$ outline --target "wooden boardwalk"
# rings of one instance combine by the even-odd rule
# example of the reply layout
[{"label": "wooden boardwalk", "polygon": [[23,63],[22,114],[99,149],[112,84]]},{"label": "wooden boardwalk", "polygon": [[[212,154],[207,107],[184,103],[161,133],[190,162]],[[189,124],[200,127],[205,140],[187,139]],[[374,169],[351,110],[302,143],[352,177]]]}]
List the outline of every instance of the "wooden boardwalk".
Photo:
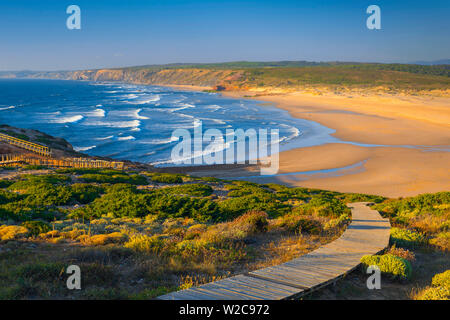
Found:
[{"label": "wooden boardwalk", "polygon": [[297,298],[336,281],[359,266],[361,257],[368,254],[373,255],[383,250],[388,246],[390,234],[390,224],[388,219],[384,219],[379,215],[378,211],[372,210],[364,203],[348,204],[352,211],[352,222],[340,238],[308,254],[299,257],[283,264],[254,271],[246,274],[235,276],[193,288],[171,293],[158,297],[158,299],[169,300],[260,300],[264,299],[273,300]]},{"label": "wooden boardwalk", "polygon": [[45,156],[50,157],[52,154],[51,150],[47,147],[36,143],[31,142],[11,136],[1,133],[0,134],[0,141],[2,141],[15,146],[22,148],[26,150],[31,151],[42,156]]},{"label": "wooden boardwalk", "polygon": [[9,154],[5,155],[0,155],[0,165],[7,165],[15,163],[25,163],[31,165],[35,165],[51,167],[62,168],[108,168],[112,169],[123,170],[125,166],[124,162],[114,161],[99,160],[84,158],[67,158],[57,159],[44,157],[40,158],[33,155],[19,154]]},{"label": "wooden boardwalk", "polygon": [[84,158],[68,158],[58,159],[52,158],[52,150],[47,147],[1,133],[0,134],[0,141],[2,141],[10,144],[33,152],[39,156],[23,154],[4,154],[0,155],[0,165],[6,165],[23,162],[32,165],[37,165],[62,168],[66,168],[70,167],[75,168],[108,168],[122,170],[125,168],[124,162],[114,161],[99,160]]}]

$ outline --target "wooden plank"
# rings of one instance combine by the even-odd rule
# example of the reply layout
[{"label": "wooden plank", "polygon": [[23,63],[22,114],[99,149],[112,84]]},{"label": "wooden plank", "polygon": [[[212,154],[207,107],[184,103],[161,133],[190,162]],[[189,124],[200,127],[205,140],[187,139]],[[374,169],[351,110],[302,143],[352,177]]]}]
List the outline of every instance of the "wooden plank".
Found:
[{"label": "wooden plank", "polygon": [[378,212],[367,207],[365,203],[351,203],[353,220],[351,224],[340,238],[312,252],[280,265],[253,271],[245,275],[240,275],[203,285],[199,287],[172,293],[159,297],[161,299],[283,299],[302,294],[308,289],[316,289],[342,276],[359,265],[362,256],[368,254],[376,254],[387,246],[389,241],[390,227],[388,219],[382,219]]},{"label": "wooden plank", "polygon": [[260,270],[257,270],[251,273],[257,276],[263,277],[268,280],[272,279],[276,281],[282,282],[296,286],[300,286],[304,287],[309,288],[328,279],[326,278],[307,274],[299,270],[295,272],[288,272],[281,268],[277,268],[268,268]]},{"label": "wooden plank", "polygon": [[257,288],[260,290],[275,293],[273,292],[282,294],[289,293],[298,292],[298,288],[296,288],[282,284],[269,281],[267,281],[244,275],[240,275],[228,279],[224,279],[224,282],[231,281],[244,286],[249,285]]},{"label": "wooden plank", "polygon": [[284,266],[292,268],[296,270],[301,270],[306,273],[307,272],[311,274],[313,274],[317,273],[329,277],[344,272],[349,269],[350,266],[334,265],[328,264],[330,265],[323,265],[315,264],[309,265],[305,263],[301,263],[293,264],[295,263],[290,264],[290,263]]}]

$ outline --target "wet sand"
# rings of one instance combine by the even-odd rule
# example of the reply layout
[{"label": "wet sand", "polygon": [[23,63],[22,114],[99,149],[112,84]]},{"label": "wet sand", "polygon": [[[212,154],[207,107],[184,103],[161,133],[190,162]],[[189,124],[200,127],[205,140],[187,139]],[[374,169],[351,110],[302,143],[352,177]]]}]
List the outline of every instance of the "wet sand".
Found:
[{"label": "wet sand", "polygon": [[[318,96],[296,93],[279,95],[258,95],[255,99],[272,102],[278,107],[287,110],[295,117],[316,121],[337,131],[333,135],[343,140],[369,144],[427,146],[450,146],[450,98],[389,96],[349,97],[330,95]],[[302,186],[348,192],[370,193],[391,197],[410,196],[428,192],[450,191],[450,153],[395,147],[365,147],[343,144],[328,144],[320,146],[290,150],[280,154],[280,173],[330,169],[348,166],[364,161],[363,170],[340,175],[312,175],[305,179],[295,180],[295,176],[268,177],[265,181],[281,183],[294,186]],[[225,95],[237,98],[247,97],[253,93],[233,92]]]},{"label": "wet sand", "polygon": [[[375,194],[391,197],[410,196],[429,192],[450,191],[450,153],[441,151],[428,151],[420,146],[450,147],[450,98],[441,97],[391,96],[357,96],[349,97],[333,95],[316,96],[299,93],[287,93],[274,95],[256,95],[254,99],[273,103],[278,107],[289,111],[293,117],[312,120],[335,130],[334,136],[342,140],[368,144],[386,145],[390,147],[365,147],[338,143],[290,150],[280,154],[280,174],[329,169],[351,166],[363,161],[362,169],[338,173],[302,175],[286,175],[261,178],[247,178],[256,182],[272,182],[295,186],[309,187],[339,191]],[[219,176],[239,177],[247,175],[254,176],[256,172],[244,173],[240,170],[222,172],[209,172]],[[224,96],[247,99],[256,93],[251,92],[225,92]],[[417,149],[413,148],[395,147],[404,145],[417,146]]]}]

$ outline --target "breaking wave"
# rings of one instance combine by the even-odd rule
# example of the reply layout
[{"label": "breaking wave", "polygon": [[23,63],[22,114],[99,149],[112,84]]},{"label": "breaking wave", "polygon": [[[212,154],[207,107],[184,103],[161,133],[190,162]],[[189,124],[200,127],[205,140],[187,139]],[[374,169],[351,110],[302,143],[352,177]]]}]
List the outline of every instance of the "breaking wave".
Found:
[{"label": "breaking wave", "polygon": [[85,118],[81,115],[76,115],[74,116],[63,117],[61,118],[55,119],[48,121],[51,123],[56,123],[60,124],[67,123],[74,123],[79,121]]}]

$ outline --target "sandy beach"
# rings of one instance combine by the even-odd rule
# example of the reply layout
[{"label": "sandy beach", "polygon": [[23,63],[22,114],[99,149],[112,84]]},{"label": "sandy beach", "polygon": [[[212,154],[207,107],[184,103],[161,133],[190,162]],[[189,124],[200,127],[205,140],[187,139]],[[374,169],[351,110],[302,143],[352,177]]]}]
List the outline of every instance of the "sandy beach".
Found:
[{"label": "sandy beach", "polygon": [[[300,93],[291,93],[268,95],[252,92],[223,92],[224,96],[236,98],[254,99],[274,103],[277,107],[287,110],[294,117],[312,120],[335,130],[334,136],[342,140],[365,144],[383,145],[383,147],[366,147],[341,143],[337,143],[290,150],[280,154],[280,175],[262,178],[247,178],[256,182],[273,182],[289,185],[325,189],[338,191],[374,194],[390,197],[412,196],[417,194],[450,190],[450,153],[439,149],[446,146],[448,151],[450,144],[450,97],[416,96],[395,96],[381,95],[365,96],[315,95]],[[207,173],[221,177],[257,176],[257,171],[243,172],[241,168],[234,170],[212,170]],[[317,173],[313,171],[348,167],[356,164],[357,168],[341,170],[331,173]],[[205,171],[199,172],[193,171],[189,173],[205,175]],[[314,173],[296,175],[291,173],[310,172]]]}]

